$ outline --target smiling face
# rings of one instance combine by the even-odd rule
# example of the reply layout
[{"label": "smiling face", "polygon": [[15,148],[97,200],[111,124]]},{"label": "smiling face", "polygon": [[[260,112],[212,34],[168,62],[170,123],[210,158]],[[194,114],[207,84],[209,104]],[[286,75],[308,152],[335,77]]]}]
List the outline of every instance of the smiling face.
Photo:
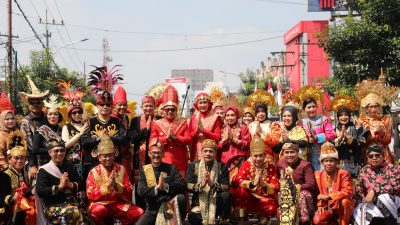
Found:
[{"label": "smiling face", "polygon": [[125,115],[127,111],[127,103],[125,102],[117,102],[119,103],[115,104],[114,109],[117,113],[119,115]]},{"label": "smiling face", "polygon": [[371,152],[367,155],[368,159],[368,163],[373,167],[377,167],[382,165],[384,161],[383,155],[381,153],[375,152]]},{"label": "smiling face", "polygon": [[237,121],[237,118],[235,112],[233,110],[229,110],[226,112],[225,119],[226,123],[230,125],[234,125]]},{"label": "smiling face", "polygon": [[115,156],[115,154],[113,153],[110,153],[106,154],[100,154],[98,157],[99,161],[101,165],[108,169],[108,168],[112,168],[114,164]]},{"label": "smiling face", "polygon": [[144,101],[141,107],[142,110],[145,116],[153,116],[154,114],[155,109],[155,105],[153,101],[146,101],[145,103]]},{"label": "smiling face", "polygon": [[254,153],[256,154],[252,154],[251,157],[253,161],[254,166],[258,168],[262,167],[264,165],[265,157],[266,159],[266,154],[264,153]]},{"label": "smiling face", "polygon": [[73,121],[76,122],[81,122],[82,120],[83,111],[81,109],[77,108],[75,109],[74,109],[70,112],[70,116]]},{"label": "smiling face", "polygon": [[213,162],[215,159],[215,150],[212,148],[208,148],[206,147],[202,149],[202,155],[204,159],[204,160],[206,163],[209,162]]},{"label": "smiling face", "polygon": [[345,112],[341,112],[339,116],[338,115],[338,120],[340,124],[345,125],[349,123],[350,122],[350,118],[348,114]]},{"label": "smiling face", "polygon": [[163,115],[166,119],[170,120],[174,120],[176,118],[177,114],[177,108],[174,106],[165,106],[163,109],[164,113]]},{"label": "smiling face", "polygon": [[221,107],[217,107],[215,110],[215,114],[219,116],[221,119],[222,121],[224,117],[224,109]]},{"label": "smiling face", "polygon": [[378,116],[380,109],[380,105],[376,103],[370,103],[366,108],[368,116],[372,118],[374,118],[378,117]]},{"label": "smiling face", "polygon": [[207,112],[209,109],[209,103],[207,99],[199,99],[197,105],[198,103],[198,110],[203,113]]},{"label": "smiling face", "polygon": [[267,113],[264,108],[260,107],[258,109],[257,107],[256,115],[257,121],[262,122],[266,120],[267,118]]},{"label": "smiling face", "polygon": [[4,126],[8,129],[14,129],[16,126],[16,121],[15,117],[13,113],[10,112],[6,114],[4,121]]},{"label": "smiling face", "polygon": [[317,115],[317,106],[315,102],[311,102],[307,104],[304,109],[306,114],[308,118],[315,118]]},{"label": "smiling face", "polygon": [[284,111],[284,113],[282,115],[282,119],[285,126],[287,127],[291,126],[293,122],[293,118],[292,114],[288,111]]},{"label": "smiling face", "polygon": [[58,164],[58,165],[62,163],[65,157],[66,153],[66,151],[64,147],[55,147],[51,149],[48,152],[50,156],[52,161],[56,164]]},{"label": "smiling face", "polygon": [[107,102],[103,102],[98,104],[97,105],[98,110],[101,115],[106,117],[110,115],[111,115],[112,111],[113,108],[111,103]]},{"label": "smiling face", "polygon": [[283,153],[284,155],[284,156],[289,164],[295,163],[298,159],[299,158],[298,156],[298,152],[297,150],[289,149],[285,149]]},{"label": "smiling face", "polygon": [[254,121],[254,117],[249,113],[244,113],[246,114],[242,117],[242,121],[244,125],[247,125]]},{"label": "smiling face", "polygon": [[47,119],[49,123],[49,124],[53,125],[57,125],[59,122],[59,114],[58,110],[49,110],[47,113]]},{"label": "smiling face", "polygon": [[18,156],[10,156],[8,157],[8,161],[9,165],[18,171],[20,171],[24,168],[26,160],[26,156],[20,155]]},{"label": "smiling face", "polygon": [[337,170],[337,168],[338,160],[335,158],[327,158],[322,160],[322,164],[327,173],[331,173]]},{"label": "smiling face", "polygon": [[164,152],[158,147],[152,147],[150,151],[149,150],[148,155],[152,164],[156,166],[160,165],[160,164],[162,161],[163,155],[164,157]]},{"label": "smiling face", "polygon": [[42,112],[42,109],[44,105],[43,100],[42,98],[29,98],[28,100],[29,106],[29,110],[34,114],[38,114]]}]

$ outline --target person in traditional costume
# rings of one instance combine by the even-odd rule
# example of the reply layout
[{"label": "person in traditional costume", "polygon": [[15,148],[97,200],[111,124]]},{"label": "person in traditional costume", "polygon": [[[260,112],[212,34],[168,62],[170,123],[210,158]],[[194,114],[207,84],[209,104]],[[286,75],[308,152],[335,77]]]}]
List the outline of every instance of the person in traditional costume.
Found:
[{"label": "person in traditional costume", "polygon": [[317,196],[317,212],[314,216],[313,221],[314,225],[328,225],[333,224],[346,225],[350,224],[350,219],[351,219],[354,207],[354,201],[352,200],[353,194],[353,186],[350,173],[346,170],[338,168],[339,159],[339,155],[333,144],[328,141],[321,146],[321,162],[325,168],[319,171],[315,171],[315,176],[320,195]]},{"label": "person in traditional costume", "polygon": [[225,120],[226,122],[222,131],[223,135],[221,141],[218,142],[218,148],[221,153],[221,162],[228,166],[230,182],[233,187],[237,187],[236,180],[236,176],[241,165],[249,156],[249,151],[251,139],[251,135],[247,126],[239,124],[239,109],[233,105],[228,105],[225,110]]},{"label": "person in traditional costume", "polygon": [[212,107],[215,114],[220,117],[220,118],[223,124],[224,121],[224,114],[225,112],[224,107],[226,104],[226,102],[227,98],[225,94],[218,86],[215,86],[211,88],[210,93],[210,97],[213,104]]},{"label": "person in traditional costume", "polygon": [[177,90],[170,84],[164,91],[159,108],[163,111],[163,118],[156,121],[153,125],[150,137],[150,142],[154,139],[162,143],[164,147],[164,155],[163,162],[175,165],[178,171],[182,177],[185,177],[187,166],[188,159],[187,158],[187,150],[186,146],[191,144],[190,134],[186,120],[178,117],[177,113],[179,104],[179,99]]},{"label": "person in traditional costume", "polygon": [[170,164],[164,163],[162,160],[164,152],[162,144],[156,140],[153,139],[149,149],[149,155],[151,163],[143,166],[140,172],[139,178],[138,191],[141,197],[146,199],[146,211],[136,224],[137,225],[168,224],[182,224],[182,222],[186,216],[186,199],[185,201],[186,184],[185,180],[181,177],[175,166]]},{"label": "person in traditional costume", "polygon": [[365,143],[365,136],[366,132],[363,128],[354,124],[352,120],[352,112],[358,109],[358,104],[355,99],[349,96],[345,95],[337,95],[333,100],[331,106],[332,110],[336,115],[337,119],[336,128],[335,126],[336,137],[334,141],[335,147],[337,149],[340,163],[342,166],[342,168],[348,170],[353,177],[357,177],[359,170],[363,164],[363,150]]},{"label": "person in traditional costume", "polygon": [[191,161],[197,160],[201,158],[201,144],[204,139],[211,139],[217,141],[221,140],[221,120],[219,116],[214,114],[211,109],[213,104],[209,95],[204,92],[199,92],[195,98],[194,105],[196,112],[190,117],[189,126],[190,134],[192,138],[192,145],[190,157],[191,157]]},{"label": "person in traditional costume", "polygon": [[308,138],[306,133],[303,127],[297,124],[299,119],[298,115],[300,108],[300,106],[294,103],[290,103],[292,104],[288,104],[282,108],[282,122],[280,123],[281,129],[281,136],[278,145],[273,149],[276,154],[282,155],[282,147],[284,143],[289,142],[296,143],[299,147],[299,158],[304,159],[302,160],[307,160],[307,154]]},{"label": "person in traditional costume", "polygon": [[[363,127],[368,133],[366,137],[366,142],[365,147],[367,148],[372,145],[379,145],[383,146],[383,156],[386,161],[392,163],[393,161],[393,156],[388,146],[391,141],[392,131],[392,124],[390,116],[383,115],[383,107],[387,105],[385,101],[377,94],[372,92],[361,99],[361,116],[356,120],[356,124]],[[363,154],[363,155],[365,159],[365,154]]]},{"label": "person in traditional costume", "polygon": [[367,148],[368,165],[362,168],[359,174],[357,183],[355,189],[354,199],[357,205],[353,213],[354,221],[353,225],[386,224],[396,225],[398,216],[399,218],[400,200],[400,171],[399,167],[385,161],[384,156],[384,148],[378,145],[372,145]]},{"label": "person in traditional costume", "polygon": [[[104,133],[110,136],[115,146],[117,147],[118,151],[120,146],[128,141],[124,127],[118,119],[111,116],[113,105],[113,101],[111,93],[113,87],[117,84],[119,80],[122,80],[122,75],[118,74],[119,70],[115,67],[110,70],[105,66],[103,67],[96,67],[90,74],[88,85],[92,85],[92,92],[97,94],[96,106],[98,110],[97,115],[92,116],[88,121],[88,127],[80,139],[82,146],[85,150],[85,155],[83,161],[85,165],[85,173],[87,173],[98,164],[97,155],[97,146],[100,142],[100,138]],[[116,158],[116,162],[121,162],[121,156]],[[87,174],[83,177],[86,178]]]},{"label": "person in traditional costume", "polygon": [[149,95],[147,95],[142,98],[141,103],[141,107],[143,114],[139,116],[132,118],[130,125],[129,132],[131,135],[131,142],[134,146],[133,155],[133,164],[134,182],[136,186],[135,200],[135,204],[139,206],[144,209],[146,208],[146,203],[144,199],[139,197],[137,190],[137,185],[139,178],[139,172],[141,167],[146,164],[150,163],[150,159],[148,155],[148,146],[151,132],[153,125],[155,121],[162,118],[155,114],[156,105],[156,101],[154,97]]},{"label": "person in traditional costume", "polygon": [[320,157],[320,148],[323,143],[327,141],[333,141],[336,135],[328,117],[322,115],[318,115],[317,110],[318,107],[322,101],[323,95],[319,88],[312,86],[308,85],[303,87],[296,92],[296,97],[300,102],[305,113],[305,118],[301,119],[301,123],[306,132],[308,139],[309,146],[308,151],[308,159],[312,164],[314,171],[319,170],[321,167],[319,159]]},{"label": "person in traditional costume", "polygon": [[59,109],[63,104],[57,101],[58,97],[54,95],[49,96],[49,101],[43,101],[47,109],[46,116],[47,120],[43,125],[38,128],[33,138],[33,146],[32,153],[36,156],[37,160],[37,165],[42,166],[50,161],[50,157],[48,153],[48,141],[52,139],[56,139],[61,142],[62,128],[60,125],[63,119]]},{"label": "person in traditional costume", "polygon": [[[127,114],[128,112],[128,106],[127,95],[125,90],[122,86],[118,86],[118,87],[113,96],[114,97],[113,102],[113,106],[114,106],[112,114],[112,117],[119,119],[119,120],[123,126],[125,131],[128,131],[129,127],[129,118]],[[128,142],[120,145],[119,150],[120,148],[120,152],[122,159],[121,164],[126,168],[129,175],[130,176],[131,176],[132,166],[132,155],[130,149],[130,143]]]},{"label": "person in traditional costume", "polygon": [[38,171],[36,187],[35,187],[38,198],[36,198],[37,204],[37,216],[38,220],[37,224],[63,224],[80,225],[83,221],[83,217],[79,209],[76,205],[77,203],[74,196],[82,187],[80,183],[78,183],[79,179],[77,174],[73,172],[73,164],[69,161],[65,160],[66,153],[65,144],[62,140],[54,139],[50,139],[48,142],[48,153],[51,158],[50,162],[40,167]]},{"label": "person in traditional costume", "polygon": [[27,174],[25,171],[25,166],[27,154],[27,148],[25,138],[21,132],[17,130],[10,133],[8,137],[8,149],[7,154],[9,167],[0,173],[0,223],[2,220],[7,224],[30,225],[36,225],[36,216],[34,199],[28,184]]},{"label": "person in traditional costume", "polygon": [[[299,153],[299,148],[297,144],[288,142],[282,146],[283,157],[278,161],[277,166],[280,176],[280,184],[284,183],[285,190],[292,190],[289,192],[285,192],[282,190],[280,194],[281,204],[279,205],[280,211],[280,220],[287,224],[291,224],[291,221],[298,221],[301,225],[311,224],[314,212],[314,195],[317,190],[314,174],[311,163],[301,159],[298,155]],[[287,201],[288,197],[292,200]],[[299,220],[295,220],[297,216]]]},{"label": "person in traditional costume", "polygon": [[216,224],[217,220],[221,224],[227,221],[230,212],[231,202],[232,200],[229,191],[229,175],[227,166],[217,161],[216,158],[218,146],[216,141],[209,139],[205,139],[202,144],[202,159],[189,164],[187,172],[187,187],[189,192],[193,194],[191,206],[192,208],[188,215],[188,220],[191,225],[212,224]]},{"label": "person in traditional costume", "polygon": [[7,158],[7,152],[8,148],[7,147],[7,141],[9,136],[11,132],[15,131],[17,129],[17,125],[15,117],[15,114],[10,110],[5,110],[0,113],[0,170],[6,169],[8,167]]},{"label": "person in traditional costume", "polygon": [[274,158],[272,149],[278,144],[281,134],[281,129],[279,123],[270,121],[268,118],[268,107],[275,105],[275,99],[273,95],[264,90],[257,90],[248,97],[247,104],[251,106],[255,109],[255,113],[256,117],[254,121],[248,125],[252,137],[257,136],[264,140],[265,146],[265,151],[267,155],[266,160],[268,160],[276,162],[277,158],[277,154]]},{"label": "person in traditional costume", "polygon": [[28,149],[27,155],[28,159],[29,173],[29,178],[35,178],[37,171],[38,167],[37,163],[38,161],[36,157],[32,152],[33,148],[33,137],[35,134],[37,129],[43,125],[46,121],[46,116],[42,109],[44,105],[43,103],[43,99],[49,92],[49,90],[41,91],[38,89],[29,76],[27,76],[29,86],[31,93],[21,92],[19,94],[21,100],[29,105],[29,114],[21,121],[20,128],[21,131],[26,138],[27,145]]},{"label": "person in traditional costume", "polygon": [[279,190],[278,176],[276,168],[271,162],[265,160],[266,156],[264,140],[257,136],[254,136],[251,142],[250,147],[251,156],[240,167],[237,177],[237,181],[239,185],[238,191],[235,197],[236,199],[236,206],[239,207],[239,216],[241,220],[244,220],[246,212],[249,213],[257,213],[260,217],[260,223],[264,224],[272,217],[276,215],[278,204],[275,197]]},{"label": "person in traditional costume", "polygon": [[247,106],[243,108],[243,115],[241,119],[242,124],[246,126],[247,126],[255,120],[255,112],[253,108],[248,106]]},{"label": "person in traditional costume", "polygon": [[114,162],[116,153],[114,145],[110,138],[106,135],[103,135],[99,144],[97,152],[100,164],[91,170],[86,181],[86,191],[88,199],[90,203],[88,211],[91,217],[96,225],[102,225],[106,224],[106,221],[119,220],[122,225],[135,223],[143,213],[142,209],[130,203],[132,198],[132,193],[133,187],[129,180],[128,172],[124,166]]}]

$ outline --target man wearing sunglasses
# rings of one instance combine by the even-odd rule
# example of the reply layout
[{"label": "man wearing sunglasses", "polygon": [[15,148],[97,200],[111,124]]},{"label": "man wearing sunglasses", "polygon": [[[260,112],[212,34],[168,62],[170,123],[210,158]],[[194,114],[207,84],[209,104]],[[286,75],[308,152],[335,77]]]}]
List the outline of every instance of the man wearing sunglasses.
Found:
[{"label": "man wearing sunglasses", "polygon": [[179,100],[177,90],[173,86],[169,85],[165,90],[162,97],[160,107],[158,107],[162,110],[163,118],[156,121],[151,132],[150,138],[150,142],[154,139],[159,140],[164,146],[164,162],[175,165],[182,177],[186,178],[185,177],[187,166],[188,159],[187,158],[187,150],[186,146],[190,144],[191,142],[190,134],[188,129],[188,125],[184,119],[177,117],[177,111],[179,104]]},{"label": "man wearing sunglasses", "polygon": [[37,158],[32,154],[33,144],[33,137],[37,129],[43,125],[46,121],[46,117],[42,109],[44,105],[43,99],[49,92],[49,90],[41,91],[38,89],[31,79],[27,76],[29,86],[31,93],[20,92],[19,94],[23,102],[27,103],[29,106],[29,112],[27,116],[22,120],[20,127],[21,132],[25,135],[27,144],[27,157],[29,168],[29,178],[35,178],[38,169],[37,164]]},{"label": "man wearing sunglasses", "polygon": [[398,211],[400,207],[400,171],[398,167],[385,161],[383,155],[383,148],[378,145],[372,145],[367,148],[367,153],[368,165],[361,170],[358,177],[358,182],[356,185],[354,199],[358,205],[355,209],[353,215],[355,225],[363,224],[367,225],[371,224],[396,224],[398,216]]}]

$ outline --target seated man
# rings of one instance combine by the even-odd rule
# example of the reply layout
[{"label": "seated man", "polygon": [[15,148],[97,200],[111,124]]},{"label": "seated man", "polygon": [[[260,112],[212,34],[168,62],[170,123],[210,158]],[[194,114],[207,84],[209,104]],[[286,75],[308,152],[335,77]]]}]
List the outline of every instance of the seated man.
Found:
[{"label": "seated man", "polygon": [[[282,147],[283,158],[278,161],[277,166],[280,176],[281,189],[279,210],[280,210],[280,220],[281,224],[290,224],[298,222],[302,225],[310,225],[314,214],[314,193],[317,191],[314,173],[311,163],[303,160],[299,156],[299,146],[294,143],[285,143]],[[290,201],[286,201],[291,198],[293,199]]]},{"label": "seated man", "polygon": [[320,193],[317,198],[317,205],[318,209],[316,214],[313,219],[314,225],[324,225],[337,224],[338,221],[340,225],[349,225],[354,207],[354,203],[351,199],[353,195],[353,186],[350,173],[346,170],[338,168],[339,156],[337,151],[332,143],[326,142],[321,147],[320,161],[324,169],[315,172],[315,176],[318,188]]},{"label": "seated man", "polygon": [[237,177],[239,186],[238,190],[238,197],[237,201],[239,208],[240,219],[244,221],[245,209],[249,212],[261,213],[261,223],[263,224],[276,214],[278,204],[274,197],[279,190],[278,175],[275,166],[271,163],[266,161],[265,145],[263,140],[259,136],[254,136],[250,146],[251,155],[248,160],[243,163],[240,168]]},{"label": "seated man", "polygon": [[37,176],[36,190],[37,194],[43,203],[44,210],[43,214],[39,208],[37,210],[38,224],[47,224],[43,219],[43,215],[48,224],[69,224],[73,225],[78,224],[80,225],[83,221],[83,217],[80,211],[76,205],[76,201],[74,197],[77,191],[79,191],[81,187],[77,182],[79,179],[77,174],[73,173],[73,164],[68,161],[64,161],[66,154],[65,144],[62,140],[50,139],[48,143],[49,148],[48,152],[51,158],[50,162],[40,167]]},{"label": "seated man", "polygon": [[186,217],[186,202],[185,198],[186,182],[180,175],[175,166],[173,165],[162,162],[163,154],[163,145],[154,138],[152,143],[150,143],[149,153],[148,154],[151,161],[151,164],[144,165],[141,170],[139,175],[138,192],[140,196],[146,200],[146,211],[136,224],[137,225],[168,224],[181,224],[181,221]]},{"label": "seated man", "polygon": [[[376,145],[372,145],[367,148],[368,163],[369,164],[362,168],[359,174],[355,190],[354,199],[358,205],[353,212],[354,222],[355,225],[359,225],[363,224],[367,225],[372,224],[395,224],[398,217],[398,211],[400,207],[400,171],[398,167],[389,163],[384,161],[383,154],[383,147]],[[371,221],[383,220],[383,217],[386,221],[373,222]]]},{"label": "seated man", "polygon": [[27,158],[27,147],[25,138],[19,130],[14,132],[11,132],[7,142],[8,147],[7,156],[9,166],[4,171],[0,172],[0,225],[3,221],[7,224],[32,225],[36,224],[36,212],[34,204],[35,204],[33,196],[30,189],[28,187],[27,174],[24,168]]},{"label": "seated man", "polygon": [[89,208],[89,212],[96,225],[104,225],[107,220],[117,219],[120,220],[121,224],[131,224],[136,222],[143,213],[142,209],[130,203],[130,199],[132,199],[132,193],[133,187],[129,180],[128,172],[126,170],[124,166],[114,163],[115,157],[115,148],[111,139],[107,135],[103,135],[97,149],[98,158],[101,164],[91,170],[86,181],[86,191],[88,199],[90,203]]},{"label": "seated man", "polygon": [[191,225],[202,225],[204,220],[206,224],[216,224],[216,219],[224,221],[228,218],[230,212],[231,202],[231,197],[229,193],[229,175],[227,167],[223,164],[216,161],[216,157],[218,146],[216,141],[209,139],[205,139],[202,143],[202,159],[189,164],[187,171],[187,186],[189,192],[193,193],[192,202],[192,209],[188,216],[188,220]]}]

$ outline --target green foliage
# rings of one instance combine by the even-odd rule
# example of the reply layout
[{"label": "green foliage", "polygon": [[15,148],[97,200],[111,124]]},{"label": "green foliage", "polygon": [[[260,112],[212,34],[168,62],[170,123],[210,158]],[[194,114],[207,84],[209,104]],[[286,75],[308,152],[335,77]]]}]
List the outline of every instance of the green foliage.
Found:
[{"label": "green foliage", "polygon": [[[30,65],[23,65],[18,69],[17,86],[17,91],[20,92],[22,91],[30,93],[28,82],[26,76],[30,76],[33,81],[40,90],[50,90],[50,93],[53,94],[59,95],[59,91],[56,85],[56,82],[61,79],[66,81],[70,80],[81,90],[85,92],[85,96],[83,101],[87,101],[94,102],[95,99],[89,88],[86,85],[83,77],[76,75],[78,74],[74,71],[71,72],[64,68],[53,67],[54,64],[48,50],[43,50],[39,51],[31,51],[30,56]],[[20,110],[23,104],[19,101],[18,109]]]},{"label": "green foliage", "polygon": [[350,16],[344,19],[334,26],[330,26],[330,29],[323,34],[319,34],[319,44],[324,47],[329,56],[335,63],[333,68],[334,74],[334,79],[333,83],[338,87],[342,86],[347,87],[353,86],[359,81],[370,78],[375,79],[379,76],[381,67],[383,68],[389,84],[399,86],[400,84],[400,79],[396,79],[400,73],[400,1],[396,0],[349,0],[348,2],[351,9],[362,16],[357,17]]},{"label": "green foliage", "polygon": [[[243,104],[245,104],[249,95],[250,95],[254,92],[255,88],[256,78],[256,72],[248,68],[247,68],[245,72],[241,72],[239,75],[243,84],[239,90],[241,96],[239,97],[239,101]],[[267,89],[268,85],[269,82],[272,81],[272,74],[268,74],[266,78],[258,78],[257,82],[258,88],[259,89]],[[274,84],[273,87],[274,89]]]}]

